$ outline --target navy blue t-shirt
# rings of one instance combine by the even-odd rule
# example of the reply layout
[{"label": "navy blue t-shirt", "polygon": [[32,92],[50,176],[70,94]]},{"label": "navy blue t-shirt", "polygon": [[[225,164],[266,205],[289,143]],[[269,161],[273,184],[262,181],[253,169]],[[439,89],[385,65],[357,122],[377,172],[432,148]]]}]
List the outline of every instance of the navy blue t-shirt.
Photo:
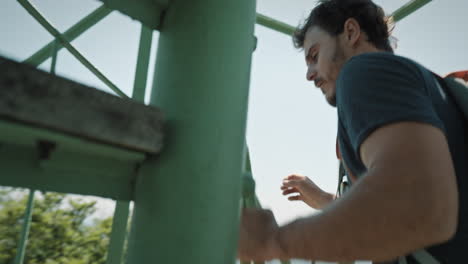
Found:
[{"label": "navy blue t-shirt", "polygon": [[385,52],[363,54],[352,58],[343,66],[337,81],[336,89],[338,116],[338,139],[343,160],[350,172],[358,178],[366,173],[366,168],[360,158],[359,151],[360,146],[369,135],[378,128],[395,122],[408,121],[427,123],[442,130],[447,138],[456,173],[459,192],[459,218],[457,231],[455,237],[447,243],[431,247],[427,250],[442,263],[463,263],[468,262],[468,255],[464,251],[468,250],[468,205],[467,201],[468,185],[468,147],[465,137],[467,130],[463,114],[458,110],[452,99],[438,83],[430,71],[409,59]]}]

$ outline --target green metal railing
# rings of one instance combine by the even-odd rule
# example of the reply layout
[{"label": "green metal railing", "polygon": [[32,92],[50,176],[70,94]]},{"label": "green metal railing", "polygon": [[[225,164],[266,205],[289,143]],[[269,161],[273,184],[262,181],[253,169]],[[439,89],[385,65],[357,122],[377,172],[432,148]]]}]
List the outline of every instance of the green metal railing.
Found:
[{"label": "green metal railing", "polygon": [[[50,72],[54,75],[57,63],[58,51],[65,48],[79,61],[114,92],[121,97],[127,98],[129,97],[103,74],[70,43],[88,29],[100,21],[113,11],[103,5],[82,19],[63,33],[59,32],[28,0],[17,0],[55,39],[22,62],[37,66],[52,56]],[[130,210],[128,201],[117,201],[116,204],[108,253],[107,264],[118,264],[122,263],[124,243],[127,238],[127,227]],[[148,69],[152,43],[152,30],[142,25],[140,34],[139,49],[132,95],[132,99],[144,103],[147,83]],[[242,199],[243,206],[249,208],[257,208],[261,207],[255,192],[255,182],[252,176],[249,156],[247,152],[244,173],[242,177],[243,186]],[[18,247],[15,264],[23,264],[33,207],[35,190],[30,190]],[[295,27],[261,14],[256,14],[256,23],[287,35],[293,35]],[[397,10],[392,15],[395,21],[400,21],[432,0],[412,0]],[[282,261],[282,264],[289,264],[289,261]]]}]

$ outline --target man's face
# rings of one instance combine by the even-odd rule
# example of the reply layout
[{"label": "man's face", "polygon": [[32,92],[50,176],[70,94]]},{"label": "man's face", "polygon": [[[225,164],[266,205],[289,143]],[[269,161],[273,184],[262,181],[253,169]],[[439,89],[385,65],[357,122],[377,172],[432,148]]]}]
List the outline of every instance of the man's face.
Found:
[{"label": "man's face", "polygon": [[334,37],[316,26],[312,26],[306,33],[304,43],[304,49],[307,68],[306,78],[310,81],[314,81],[316,87],[320,88],[326,99],[331,106],[336,106],[336,81],[341,68],[346,60],[343,50],[340,44],[340,36]]}]

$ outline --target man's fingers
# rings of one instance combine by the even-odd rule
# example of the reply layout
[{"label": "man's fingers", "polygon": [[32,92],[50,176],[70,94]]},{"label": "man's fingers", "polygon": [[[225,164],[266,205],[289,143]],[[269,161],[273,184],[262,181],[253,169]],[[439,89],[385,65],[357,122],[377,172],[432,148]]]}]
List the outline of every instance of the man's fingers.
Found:
[{"label": "man's fingers", "polygon": [[302,201],[302,197],[299,195],[295,195],[297,196],[290,196],[289,195],[288,200],[293,201]]},{"label": "man's fingers", "polygon": [[291,188],[286,190],[285,190],[281,193],[284,195],[286,195],[294,193],[298,193],[299,191],[295,188]]},{"label": "man's fingers", "polygon": [[301,180],[305,178],[305,176],[298,174],[291,174],[284,178],[284,180]]},{"label": "man's fingers", "polygon": [[284,191],[285,190],[294,189],[298,189],[295,187],[290,187],[283,185],[282,185],[280,189]]},{"label": "man's fingers", "polygon": [[287,188],[295,187],[299,187],[304,184],[304,181],[300,180],[283,180],[282,184]]}]

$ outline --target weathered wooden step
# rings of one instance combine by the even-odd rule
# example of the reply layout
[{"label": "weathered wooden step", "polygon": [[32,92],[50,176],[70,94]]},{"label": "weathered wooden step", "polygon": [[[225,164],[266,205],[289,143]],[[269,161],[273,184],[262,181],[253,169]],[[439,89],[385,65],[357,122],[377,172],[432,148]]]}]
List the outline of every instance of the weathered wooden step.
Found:
[{"label": "weathered wooden step", "polygon": [[32,67],[0,57],[0,169],[0,185],[37,189],[39,190],[100,196],[121,200],[133,200],[134,182],[138,172],[138,167],[148,156],[160,153],[163,143],[163,115],[159,109],[121,98],[36,69]]},{"label": "weathered wooden step", "polygon": [[30,66],[16,62],[0,57],[0,120],[7,120],[47,129],[98,142],[140,152],[156,154],[161,150],[163,141],[163,114],[159,109],[136,102],[129,99],[124,99],[84,85],[36,69]]}]

